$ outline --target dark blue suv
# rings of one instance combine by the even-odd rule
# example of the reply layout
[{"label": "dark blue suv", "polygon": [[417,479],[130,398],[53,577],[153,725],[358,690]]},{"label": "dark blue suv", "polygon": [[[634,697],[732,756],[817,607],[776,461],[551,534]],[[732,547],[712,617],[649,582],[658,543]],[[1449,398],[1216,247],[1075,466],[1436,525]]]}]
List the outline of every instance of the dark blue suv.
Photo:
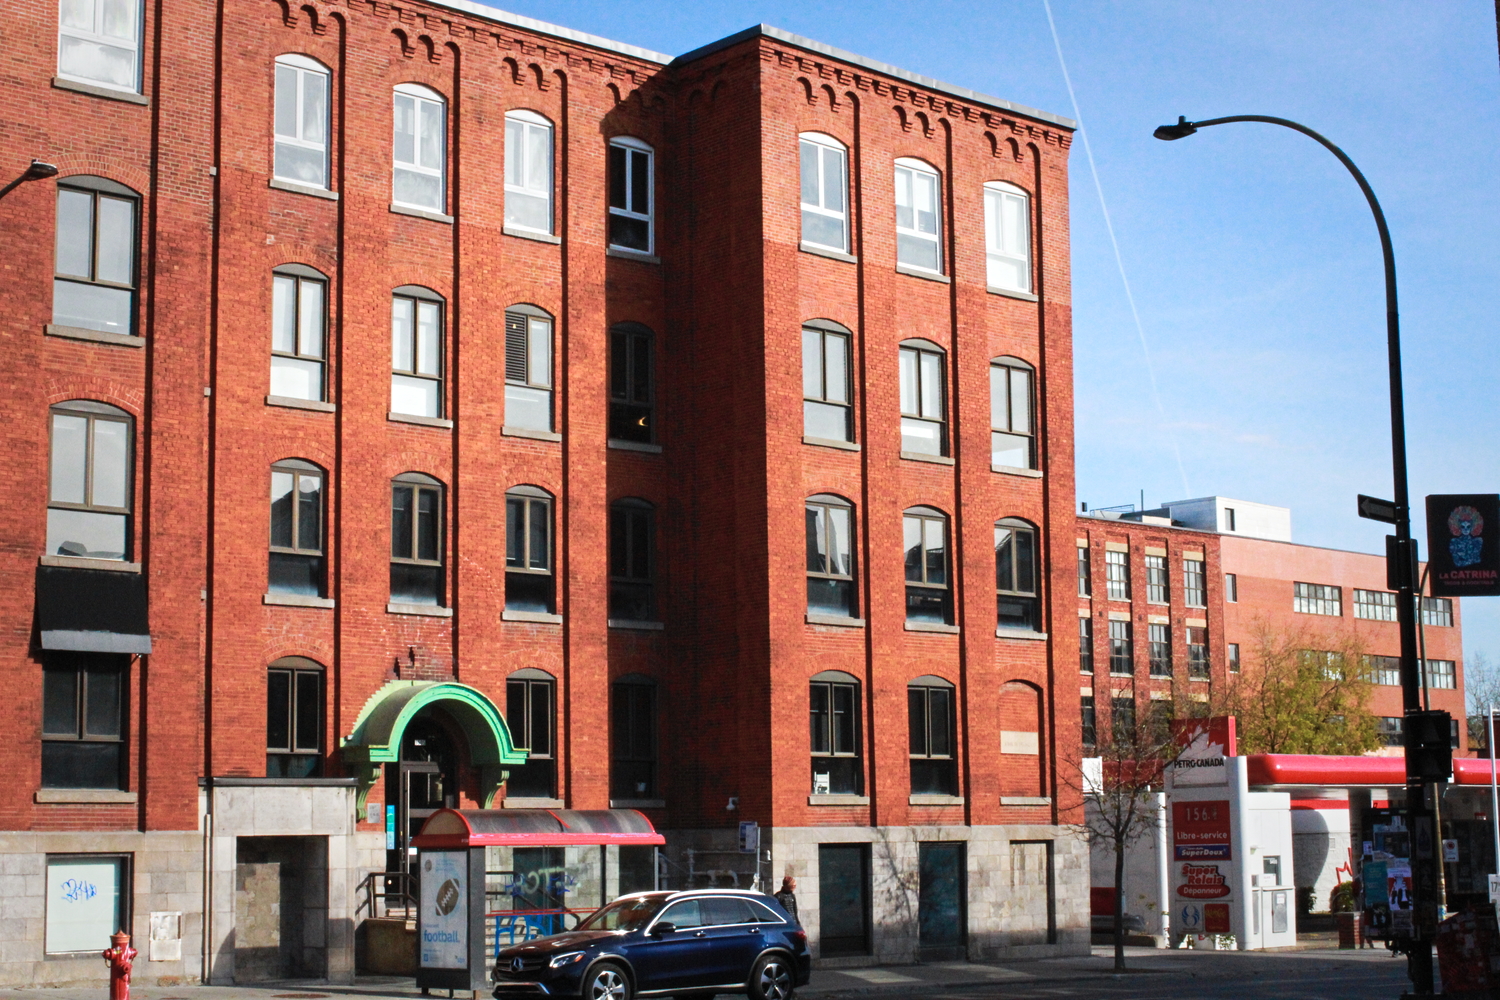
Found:
[{"label": "dark blue suv", "polygon": [[496,999],[523,993],[580,997],[584,1000],[614,1000],[667,995],[704,1000],[718,993],[748,994],[754,1000],[790,1000],[796,987],[807,984],[811,966],[805,932],[772,897],[755,891],[695,890],[676,892],[646,892],[624,896],[595,912],[574,930],[500,949],[494,970]]}]

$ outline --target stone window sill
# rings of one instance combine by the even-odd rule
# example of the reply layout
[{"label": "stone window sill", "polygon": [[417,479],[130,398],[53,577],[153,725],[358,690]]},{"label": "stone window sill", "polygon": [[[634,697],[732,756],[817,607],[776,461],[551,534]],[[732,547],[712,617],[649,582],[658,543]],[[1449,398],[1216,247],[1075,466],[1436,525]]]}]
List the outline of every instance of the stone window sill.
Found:
[{"label": "stone window sill", "polygon": [[910,794],[909,799],[909,805],[918,806],[961,806],[965,804],[965,798],[961,796],[956,796],[937,794]]},{"label": "stone window sill", "polygon": [[562,808],[565,804],[562,799],[555,798],[533,797],[514,797],[508,796],[502,800],[502,808],[523,809],[543,809]]},{"label": "stone window sill", "polygon": [[131,348],[141,348],[145,346],[145,337],[52,324],[46,324],[43,332],[47,336],[84,341]]},{"label": "stone window sill", "polygon": [[609,800],[610,808],[642,809],[649,808],[666,808],[666,803],[664,799],[612,799]]},{"label": "stone window sill", "polygon": [[902,451],[899,456],[903,460],[922,462],[951,466],[956,464],[955,459],[949,456],[933,455],[922,453]]},{"label": "stone window sill", "polygon": [[524,438],[553,442],[559,442],[563,439],[560,433],[504,426],[501,431],[502,436]]},{"label": "stone window sill", "polygon": [[550,624],[562,624],[563,618],[561,614],[504,610],[501,617],[502,621]]},{"label": "stone window sill", "polygon": [[658,256],[628,249],[610,246],[606,250],[606,256],[621,259],[634,261],[643,263],[660,265],[661,261]]},{"label": "stone window sill", "polygon": [[387,421],[451,430],[454,426],[452,419],[429,417],[392,412],[388,410]]},{"label": "stone window sill", "polygon": [[451,225],[455,221],[453,216],[398,204],[391,202],[389,209],[391,213],[414,217]]},{"label": "stone window sill", "polygon": [[444,618],[452,618],[454,609],[433,605],[424,605],[400,603],[388,603],[386,609],[388,614]]},{"label": "stone window sill", "polygon": [[615,450],[631,451],[648,454],[660,454],[664,451],[661,444],[628,441],[620,439],[610,438],[607,441],[607,448]]},{"label": "stone window sill", "polygon": [[51,555],[44,555],[39,558],[39,565],[46,567],[73,568],[139,574],[142,570],[141,563],[114,560]]},{"label": "stone window sill", "polygon": [[865,619],[841,616],[809,613],[804,617],[807,624],[851,628],[864,628],[866,624]]},{"label": "stone window sill", "polygon": [[800,251],[838,261],[857,264],[858,258],[847,253],[805,242],[801,242],[799,247]]},{"label": "stone window sill", "polygon": [[948,634],[959,634],[961,630],[959,626],[944,624],[908,621],[904,625],[905,631],[918,632],[924,632]]},{"label": "stone window sill", "polygon": [[266,405],[311,411],[332,413],[337,411],[337,404],[321,401],[317,401],[274,395],[266,395],[265,400]]},{"label": "stone window sill", "polygon": [[41,804],[136,804],[138,800],[138,792],[102,789],[38,789],[34,794],[34,802]]},{"label": "stone window sill", "polygon": [[263,604],[271,605],[326,609],[333,609],[336,605],[335,600],[327,598],[289,594],[267,593],[263,595]]},{"label": "stone window sill", "polygon": [[865,795],[843,794],[813,794],[808,797],[808,806],[866,806],[870,804],[870,797]]},{"label": "stone window sill", "polygon": [[897,273],[946,284],[950,284],[952,279],[948,276],[923,269],[897,263],[896,268]]},{"label": "stone window sill", "polygon": [[1043,477],[1043,472],[1038,470],[996,465],[992,465],[991,469],[994,473],[1039,479]]},{"label": "stone window sill", "polygon": [[555,245],[561,245],[561,238],[555,235],[506,226],[502,230],[504,235]]},{"label": "stone window sill", "polygon": [[339,193],[328,189],[275,178],[268,180],[268,187],[272,189],[310,196],[326,200],[339,201]]},{"label": "stone window sill", "polygon": [[817,437],[803,436],[802,443],[806,445],[858,452],[862,450],[861,444],[854,442],[842,441]]},{"label": "stone window sill", "polygon": [[90,84],[61,77],[53,76],[51,83],[54,88],[72,91],[93,96],[149,107],[150,99],[139,93]]},{"label": "stone window sill", "polygon": [[607,624],[610,629],[645,631],[664,631],[664,622],[652,621],[617,619],[607,619]]},{"label": "stone window sill", "polygon": [[1046,806],[1051,805],[1052,801],[1051,797],[1043,796],[1001,796],[1000,801],[1001,806]]},{"label": "stone window sill", "polygon": [[996,627],[996,638],[1037,641],[1047,641],[1048,633],[1033,630],[1001,627]]},{"label": "stone window sill", "polygon": [[987,292],[1001,296],[1031,302],[1039,302],[1039,296],[1033,293],[1007,289],[991,286],[987,286]]}]

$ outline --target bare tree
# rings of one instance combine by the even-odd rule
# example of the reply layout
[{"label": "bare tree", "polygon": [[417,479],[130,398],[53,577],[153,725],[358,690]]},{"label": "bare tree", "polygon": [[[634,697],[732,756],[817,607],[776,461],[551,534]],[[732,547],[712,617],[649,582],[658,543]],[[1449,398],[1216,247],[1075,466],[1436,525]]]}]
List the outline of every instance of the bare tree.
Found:
[{"label": "bare tree", "polygon": [[1463,669],[1466,714],[1468,718],[1469,742],[1470,747],[1488,747],[1488,735],[1485,716],[1494,705],[1500,705],[1500,665],[1481,652],[1465,657]]}]

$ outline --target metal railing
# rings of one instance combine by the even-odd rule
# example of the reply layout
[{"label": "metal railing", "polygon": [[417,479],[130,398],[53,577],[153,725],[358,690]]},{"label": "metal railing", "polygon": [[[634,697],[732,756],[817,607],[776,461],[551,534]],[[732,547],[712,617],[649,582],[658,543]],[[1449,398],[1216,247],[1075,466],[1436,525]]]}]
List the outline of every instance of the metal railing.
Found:
[{"label": "metal railing", "polygon": [[366,917],[399,916],[410,919],[415,917],[418,905],[415,895],[417,880],[411,872],[370,872],[360,884],[357,891],[364,897],[355,914],[363,913]]}]

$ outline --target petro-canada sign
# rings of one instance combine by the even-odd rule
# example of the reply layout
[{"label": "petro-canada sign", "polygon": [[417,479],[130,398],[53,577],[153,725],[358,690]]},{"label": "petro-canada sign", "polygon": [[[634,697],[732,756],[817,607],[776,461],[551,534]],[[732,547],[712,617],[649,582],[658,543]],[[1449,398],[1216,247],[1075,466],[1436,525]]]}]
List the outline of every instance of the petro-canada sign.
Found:
[{"label": "petro-canada sign", "polygon": [[1227,717],[1174,720],[1173,727],[1178,744],[1184,747],[1172,764],[1171,780],[1174,787],[1227,785],[1228,781],[1226,758],[1236,754],[1235,718]]}]

